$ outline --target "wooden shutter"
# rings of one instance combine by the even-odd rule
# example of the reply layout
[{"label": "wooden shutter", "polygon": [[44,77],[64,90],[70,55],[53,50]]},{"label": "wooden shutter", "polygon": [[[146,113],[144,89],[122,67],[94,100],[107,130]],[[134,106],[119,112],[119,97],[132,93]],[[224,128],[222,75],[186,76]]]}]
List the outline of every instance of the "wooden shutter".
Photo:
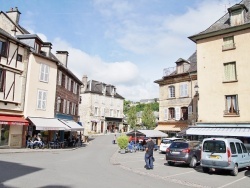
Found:
[{"label": "wooden shutter", "polygon": [[180,119],[180,107],[175,107],[175,120],[179,121]]}]

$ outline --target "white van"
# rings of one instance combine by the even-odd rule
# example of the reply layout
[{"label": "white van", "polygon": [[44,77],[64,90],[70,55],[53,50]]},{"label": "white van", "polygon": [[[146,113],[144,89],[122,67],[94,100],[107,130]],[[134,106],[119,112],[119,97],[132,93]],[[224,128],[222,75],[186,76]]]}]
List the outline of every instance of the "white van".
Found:
[{"label": "white van", "polygon": [[171,138],[163,138],[161,141],[160,147],[159,150],[161,153],[166,153],[166,150],[172,143],[173,142],[177,140],[177,141],[181,140],[185,140],[182,138],[178,138],[175,137]]},{"label": "white van", "polygon": [[201,161],[200,165],[202,166],[203,172],[207,173],[208,171],[209,173],[210,168],[217,169],[221,169],[230,170],[231,174],[231,175],[236,176],[238,173],[238,169],[243,168],[250,166],[250,155],[245,146],[239,139],[229,138],[207,138],[203,140],[202,145],[201,157]]}]

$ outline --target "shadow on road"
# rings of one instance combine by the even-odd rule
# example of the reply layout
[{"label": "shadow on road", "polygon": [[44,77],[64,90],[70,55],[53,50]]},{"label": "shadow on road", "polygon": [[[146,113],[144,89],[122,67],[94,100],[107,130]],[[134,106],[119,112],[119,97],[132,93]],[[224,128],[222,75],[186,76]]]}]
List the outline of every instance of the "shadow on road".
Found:
[{"label": "shadow on road", "polygon": [[246,173],[245,171],[245,176],[249,177],[250,179],[250,167],[248,167]]},{"label": "shadow on road", "polygon": [[68,186],[52,185],[46,185],[48,186],[38,187],[41,188],[72,188]]},{"label": "shadow on road", "polygon": [[43,169],[40,168],[32,167],[19,164],[20,163],[14,163],[10,162],[0,161],[0,168],[1,166],[0,175],[0,187],[7,187],[7,188],[9,187],[3,184],[5,181],[9,180],[32,173]]}]

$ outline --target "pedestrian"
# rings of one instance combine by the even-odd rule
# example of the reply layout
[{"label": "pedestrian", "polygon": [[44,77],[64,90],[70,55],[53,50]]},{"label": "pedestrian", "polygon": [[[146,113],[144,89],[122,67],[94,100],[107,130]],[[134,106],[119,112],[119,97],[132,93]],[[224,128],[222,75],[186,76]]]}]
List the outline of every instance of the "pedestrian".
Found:
[{"label": "pedestrian", "polygon": [[117,143],[116,142],[116,134],[114,135],[113,144]]},{"label": "pedestrian", "polygon": [[150,137],[149,137],[147,141],[146,147],[145,152],[146,150],[145,155],[146,169],[149,170],[149,169],[153,169],[153,157],[154,143]]}]

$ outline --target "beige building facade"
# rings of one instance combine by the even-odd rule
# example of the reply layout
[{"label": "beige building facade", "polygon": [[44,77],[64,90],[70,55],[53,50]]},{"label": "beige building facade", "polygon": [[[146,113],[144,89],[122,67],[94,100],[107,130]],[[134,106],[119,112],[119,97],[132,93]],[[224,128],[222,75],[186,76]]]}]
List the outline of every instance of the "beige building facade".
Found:
[{"label": "beige building facade", "polygon": [[199,34],[189,37],[192,40],[197,44],[197,66],[199,91],[198,112],[198,120],[197,124],[199,127],[189,129],[186,133],[191,134],[201,135],[236,136],[241,137],[250,136],[250,113],[248,109],[250,104],[249,97],[250,91],[250,87],[249,83],[250,75],[248,71],[250,67],[249,61],[250,57],[249,51],[250,47],[250,33],[249,6],[250,0],[245,0],[238,4],[234,5],[228,9],[228,13],[207,29]]},{"label": "beige building facade", "polygon": [[84,136],[91,134],[100,133],[117,132],[123,130],[123,104],[124,98],[116,92],[116,87],[112,85],[108,85],[102,82],[97,81],[93,80],[87,80],[87,76],[83,76],[82,81],[83,85],[81,89],[81,103],[79,106],[79,110],[80,120],[84,125]]},{"label": "beige building facade", "polygon": [[194,88],[197,83],[196,57],[196,53],[194,53],[186,60],[181,58],[176,61],[176,66],[164,69],[164,75],[162,79],[154,81],[159,85],[159,120],[158,125],[154,130],[160,130],[166,132],[170,136],[175,136],[181,131],[185,129],[190,125],[194,124],[196,122],[197,114],[196,115],[197,109],[197,99],[195,93]]}]

